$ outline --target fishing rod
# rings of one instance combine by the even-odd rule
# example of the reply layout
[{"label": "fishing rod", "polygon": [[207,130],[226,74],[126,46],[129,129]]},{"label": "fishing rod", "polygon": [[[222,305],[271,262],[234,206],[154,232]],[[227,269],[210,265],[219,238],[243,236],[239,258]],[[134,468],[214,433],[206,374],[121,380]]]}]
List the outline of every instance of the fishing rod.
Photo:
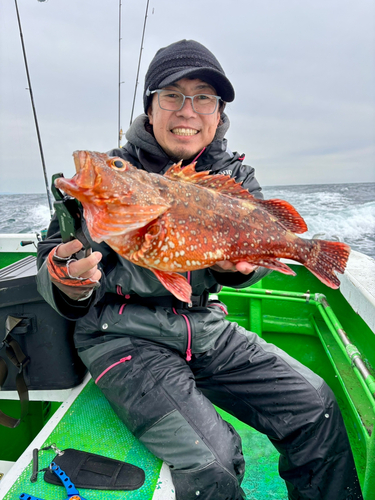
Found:
[{"label": "fishing rod", "polygon": [[15,0],[15,4],[18,23],[21,42],[24,60],[27,78],[28,84],[28,88],[30,95],[33,113],[36,129],[39,147],[45,182],[49,207],[51,216],[52,217],[54,212],[52,204],[50,191],[49,189],[45,163],[41,139],[34,100],[29,72],[23,36],[17,0]]},{"label": "fishing rod", "polygon": [[139,57],[137,73],[136,78],[134,94],[132,108],[130,122],[131,126],[132,122],[134,110],[136,95],[138,83],[138,79],[140,68],[142,54],[144,37],[145,33],[147,18],[149,4],[149,0],[147,0],[146,10],[145,14],[143,30],[141,42],[140,52]]},{"label": "fishing rod", "polygon": [[121,84],[123,83],[121,80],[121,42],[122,38],[121,34],[122,22],[122,16],[121,14],[122,4],[121,0],[119,0],[119,48],[118,52],[119,56],[118,67],[118,147],[121,148],[121,142],[123,134],[121,123]]}]

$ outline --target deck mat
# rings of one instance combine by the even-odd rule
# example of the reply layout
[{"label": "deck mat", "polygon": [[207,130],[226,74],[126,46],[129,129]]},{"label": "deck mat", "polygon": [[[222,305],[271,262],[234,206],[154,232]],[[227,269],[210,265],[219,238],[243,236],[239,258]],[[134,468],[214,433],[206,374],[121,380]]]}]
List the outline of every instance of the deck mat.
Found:
[{"label": "deck mat", "polygon": [[[91,379],[42,446],[50,445],[54,442],[59,449],[73,448],[98,454],[130,463],[142,468],[146,475],[145,483],[140,489],[132,491],[104,491],[79,488],[80,494],[89,500],[115,499],[132,500],[148,500],[152,498],[157,482],[162,462],[147,450],[127,429],[115,414],[107,401]],[[40,472],[37,483],[31,483],[32,464],[30,463],[16,482],[4,497],[5,500],[13,500],[18,499],[20,494],[27,493],[45,500],[62,500],[67,498],[65,488],[47,484],[43,478],[43,473]],[[56,455],[53,450],[39,452],[39,469],[47,467]]]}]

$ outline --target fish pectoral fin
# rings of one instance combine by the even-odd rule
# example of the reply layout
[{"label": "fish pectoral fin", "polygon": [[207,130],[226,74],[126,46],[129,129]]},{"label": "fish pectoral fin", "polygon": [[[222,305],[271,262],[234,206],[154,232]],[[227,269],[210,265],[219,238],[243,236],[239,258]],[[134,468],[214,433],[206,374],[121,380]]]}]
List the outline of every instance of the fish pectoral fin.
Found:
[{"label": "fish pectoral fin", "polygon": [[155,239],[157,239],[160,233],[160,223],[155,223],[149,227],[147,232],[144,234],[143,241],[141,247],[138,251],[133,252],[130,257],[130,260],[138,263],[140,258],[142,260],[150,249]]},{"label": "fish pectoral fin", "polygon": [[167,205],[160,205],[142,206],[138,205],[128,206],[113,206],[107,209],[103,206],[103,210],[97,210],[93,213],[90,206],[84,207],[87,224],[90,234],[94,240],[98,242],[102,241],[109,236],[124,234],[134,230],[142,228],[163,214],[170,207]]},{"label": "fish pectoral fin", "polygon": [[188,303],[190,302],[192,290],[190,285],[187,281],[185,277],[177,273],[157,270],[157,269],[150,268],[154,273],[159,280],[167,290],[171,292],[177,299]]},{"label": "fish pectoral fin", "polygon": [[291,275],[295,276],[296,274],[290,267],[276,259],[261,257],[257,258],[259,259],[251,259],[250,263],[256,265],[278,271],[284,274]]}]

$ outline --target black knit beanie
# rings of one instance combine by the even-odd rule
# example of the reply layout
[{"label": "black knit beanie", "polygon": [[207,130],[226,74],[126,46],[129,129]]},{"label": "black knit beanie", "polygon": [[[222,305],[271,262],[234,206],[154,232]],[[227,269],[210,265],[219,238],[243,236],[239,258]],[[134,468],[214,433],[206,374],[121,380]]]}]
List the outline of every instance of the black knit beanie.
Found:
[{"label": "black knit beanie", "polygon": [[170,45],[164,48],[159,49],[149,66],[145,79],[144,96],[144,110],[146,114],[152,98],[151,91],[170,85],[181,79],[186,77],[193,78],[198,78],[213,86],[223,101],[230,102],[234,100],[235,93],[232,85],[226,76],[222,67],[214,55],[205,47],[201,44],[193,40],[181,40]]}]

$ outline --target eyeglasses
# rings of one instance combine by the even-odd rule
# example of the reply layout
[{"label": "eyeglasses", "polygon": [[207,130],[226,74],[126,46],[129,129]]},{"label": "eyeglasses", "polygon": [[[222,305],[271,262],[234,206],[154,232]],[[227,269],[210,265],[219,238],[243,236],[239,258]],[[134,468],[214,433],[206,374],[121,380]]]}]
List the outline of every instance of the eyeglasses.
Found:
[{"label": "eyeglasses", "polygon": [[158,93],[158,103],[161,109],[169,111],[180,111],[184,105],[186,98],[191,99],[194,112],[205,115],[209,115],[214,113],[218,106],[218,102],[221,98],[220,96],[205,94],[199,94],[192,96],[187,96],[178,91],[163,89],[160,89],[152,91],[147,90],[146,95]]}]

